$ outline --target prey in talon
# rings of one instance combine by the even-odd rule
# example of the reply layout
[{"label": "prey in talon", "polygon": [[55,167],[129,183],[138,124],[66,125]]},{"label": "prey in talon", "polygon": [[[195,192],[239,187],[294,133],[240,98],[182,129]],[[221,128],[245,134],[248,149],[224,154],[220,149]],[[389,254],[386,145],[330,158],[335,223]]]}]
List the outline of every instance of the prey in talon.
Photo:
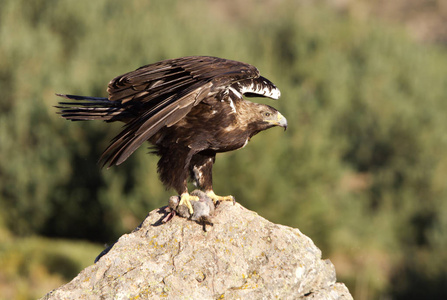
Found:
[{"label": "prey in talon", "polygon": [[108,83],[108,97],[94,97],[57,94],[67,100],[58,103],[59,113],[68,120],[102,120],[106,122],[125,122],[124,128],[111,142],[100,158],[103,166],[111,167],[122,163],[145,142],[149,142],[154,153],[160,157],[157,169],[160,179],[166,187],[174,189],[180,197],[179,206],[185,205],[191,216],[194,212],[192,202],[199,201],[199,197],[189,193],[187,185],[189,179],[215,203],[222,201],[234,201],[234,196],[219,196],[214,193],[212,182],[212,168],[218,153],[236,150],[245,147],[251,138],[259,132],[277,126],[287,129],[287,120],[280,112],[270,106],[249,101],[243,97],[267,97],[275,100],[280,97],[280,91],[273,83],[261,75],[256,67],[242,62],[207,56],[192,56],[174,59],[170,59],[147,65],[113,79]]}]

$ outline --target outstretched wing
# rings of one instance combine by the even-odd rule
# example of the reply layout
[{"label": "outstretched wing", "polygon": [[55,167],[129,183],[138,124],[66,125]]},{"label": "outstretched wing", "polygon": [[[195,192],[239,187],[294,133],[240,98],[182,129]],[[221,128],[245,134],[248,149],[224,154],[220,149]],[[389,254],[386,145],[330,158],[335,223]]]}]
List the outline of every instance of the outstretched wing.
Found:
[{"label": "outstretched wing", "polygon": [[194,56],[168,60],[145,66],[115,78],[108,84],[109,101],[116,101],[132,111],[138,111],[138,116],[127,123],[124,130],[116,137],[100,158],[103,164],[113,165],[122,163],[144,142],[165,126],[171,126],[188,114],[192,107],[209,97],[214,97],[221,93],[232,91],[240,96],[244,94],[255,94],[275,99],[279,98],[279,92],[271,82],[260,76],[259,71],[253,66],[245,63],[213,57]]}]

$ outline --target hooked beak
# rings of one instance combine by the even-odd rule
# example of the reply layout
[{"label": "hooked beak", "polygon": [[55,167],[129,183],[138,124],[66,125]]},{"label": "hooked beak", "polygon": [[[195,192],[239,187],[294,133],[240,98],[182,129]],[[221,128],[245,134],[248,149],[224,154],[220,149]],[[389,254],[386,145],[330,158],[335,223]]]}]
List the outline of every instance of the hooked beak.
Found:
[{"label": "hooked beak", "polygon": [[278,112],[277,118],[277,122],[276,125],[279,126],[280,126],[284,128],[284,132],[287,128],[287,120],[282,114]]}]

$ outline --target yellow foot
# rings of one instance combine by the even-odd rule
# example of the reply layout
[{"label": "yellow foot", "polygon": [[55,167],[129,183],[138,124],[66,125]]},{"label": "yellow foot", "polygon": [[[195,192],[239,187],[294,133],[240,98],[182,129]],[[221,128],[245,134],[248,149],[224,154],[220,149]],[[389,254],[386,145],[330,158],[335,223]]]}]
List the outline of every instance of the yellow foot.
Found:
[{"label": "yellow foot", "polygon": [[190,201],[199,201],[199,197],[195,196],[188,195],[190,194],[188,193],[183,193],[182,195],[181,193],[181,198],[179,203],[179,207],[181,205],[186,205],[189,210],[190,214],[192,215],[194,211],[193,209]]},{"label": "yellow foot", "polygon": [[235,198],[232,196],[231,195],[227,196],[219,196],[214,193],[214,191],[209,191],[205,193],[207,194],[207,196],[212,199],[215,204],[219,201],[230,201],[235,202]]}]

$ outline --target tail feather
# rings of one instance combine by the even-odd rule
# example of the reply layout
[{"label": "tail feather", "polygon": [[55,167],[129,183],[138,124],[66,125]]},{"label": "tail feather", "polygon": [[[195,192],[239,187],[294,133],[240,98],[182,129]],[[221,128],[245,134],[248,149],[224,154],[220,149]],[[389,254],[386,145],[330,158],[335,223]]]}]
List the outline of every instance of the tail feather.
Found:
[{"label": "tail feather", "polygon": [[107,122],[120,121],[124,120],[126,113],[120,103],[115,101],[111,101],[106,98],[100,97],[92,97],[72,95],[56,94],[58,96],[71,100],[76,100],[74,101],[69,101],[59,102],[59,104],[56,108],[60,109],[59,114],[66,119],[74,121],[95,120],[102,120]]},{"label": "tail feather", "polygon": [[56,93],[57,96],[68,99],[75,100],[85,100],[96,101],[113,102],[107,99],[109,98],[102,97],[98,97],[82,96],[77,95],[61,94]]}]

